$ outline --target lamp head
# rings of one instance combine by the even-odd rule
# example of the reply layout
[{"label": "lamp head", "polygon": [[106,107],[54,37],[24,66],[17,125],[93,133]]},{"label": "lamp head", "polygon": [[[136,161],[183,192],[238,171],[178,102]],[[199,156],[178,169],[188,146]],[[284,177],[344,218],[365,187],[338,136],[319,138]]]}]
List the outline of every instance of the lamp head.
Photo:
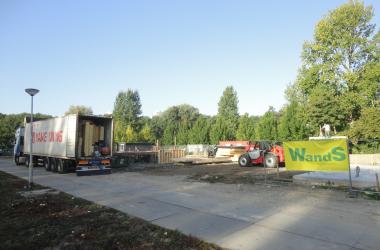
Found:
[{"label": "lamp head", "polygon": [[29,94],[31,96],[37,95],[36,94],[40,91],[38,89],[28,88],[29,89],[25,89],[25,92]]}]

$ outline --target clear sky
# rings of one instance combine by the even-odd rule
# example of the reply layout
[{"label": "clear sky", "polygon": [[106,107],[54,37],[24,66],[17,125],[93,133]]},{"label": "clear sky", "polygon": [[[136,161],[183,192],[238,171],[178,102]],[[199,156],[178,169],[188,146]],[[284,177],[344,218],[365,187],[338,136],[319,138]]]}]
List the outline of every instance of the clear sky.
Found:
[{"label": "clear sky", "polygon": [[[315,24],[330,11],[346,1],[340,0],[290,1],[272,0],[263,1],[183,0],[170,1],[158,0],[113,1],[81,0],[23,0],[0,0],[0,113],[30,112],[30,100],[23,89],[30,87],[37,88],[41,91],[35,98],[35,112],[61,116],[71,104],[91,106],[95,114],[112,113],[115,97],[120,90],[137,89],[141,98],[143,115],[151,116],[171,106],[185,103],[198,107],[201,113],[213,115],[217,113],[217,104],[225,87],[231,84],[238,93],[240,114],[247,112],[252,115],[262,115],[271,104],[278,110],[285,103],[284,90],[289,83],[294,81],[301,63],[300,58],[303,41],[312,39]],[[375,7],[375,23],[380,27],[380,0],[369,0],[364,3]]]}]

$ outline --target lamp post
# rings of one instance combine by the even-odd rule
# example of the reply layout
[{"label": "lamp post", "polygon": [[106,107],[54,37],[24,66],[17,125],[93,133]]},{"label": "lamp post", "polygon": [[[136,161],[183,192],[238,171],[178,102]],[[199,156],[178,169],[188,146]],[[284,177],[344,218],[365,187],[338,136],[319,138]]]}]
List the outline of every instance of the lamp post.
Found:
[{"label": "lamp post", "polygon": [[30,151],[29,158],[29,168],[28,183],[28,187],[30,190],[33,182],[33,156],[32,158],[33,142],[33,97],[40,91],[37,89],[29,88],[24,90],[26,91],[25,92],[31,96],[31,112],[30,131],[29,150]]}]

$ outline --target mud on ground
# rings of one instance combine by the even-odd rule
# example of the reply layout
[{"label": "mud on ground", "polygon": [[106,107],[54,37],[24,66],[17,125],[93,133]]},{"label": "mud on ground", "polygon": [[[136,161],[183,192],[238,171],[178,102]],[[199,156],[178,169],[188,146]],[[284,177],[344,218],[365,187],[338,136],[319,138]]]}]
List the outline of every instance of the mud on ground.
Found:
[{"label": "mud on ground", "polygon": [[27,182],[23,180],[0,171],[0,192],[1,196],[0,203],[0,249],[221,249],[215,245],[206,243],[193,237],[184,235],[177,231],[165,229],[134,217],[129,216],[121,212],[60,192],[43,191],[44,187],[35,185],[33,195],[25,195]]},{"label": "mud on ground", "polygon": [[187,177],[188,179],[193,180],[204,181],[213,183],[218,182],[224,183],[245,184],[253,184],[259,182],[264,182],[266,177],[268,181],[274,181],[291,182],[294,175],[304,173],[303,171],[287,171],[283,168],[279,168],[279,174],[277,175],[277,168],[268,168],[266,169],[261,166],[245,167],[244,169],[237,164],[220,164],[198,165],[178,165],[168,164],[164,165],[144,164],[135,164],[126,168],[113,170],[114,173],[128,171],[139,172],[143,174],[156,175],[182,175]]}]

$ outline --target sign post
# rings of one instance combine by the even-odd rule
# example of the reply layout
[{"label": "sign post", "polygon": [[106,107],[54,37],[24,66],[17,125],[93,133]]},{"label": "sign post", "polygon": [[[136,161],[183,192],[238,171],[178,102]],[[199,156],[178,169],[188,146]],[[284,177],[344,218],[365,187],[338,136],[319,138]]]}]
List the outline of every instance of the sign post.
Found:
[{"label": "sign post", "polygon": [[347,150],[348,164],[349,180],[349,192],[351,193],[353,188],[352,183],[351,168],[350,163],[349,148],[349,143],[347,139],[346,143],[347,141]]}]

